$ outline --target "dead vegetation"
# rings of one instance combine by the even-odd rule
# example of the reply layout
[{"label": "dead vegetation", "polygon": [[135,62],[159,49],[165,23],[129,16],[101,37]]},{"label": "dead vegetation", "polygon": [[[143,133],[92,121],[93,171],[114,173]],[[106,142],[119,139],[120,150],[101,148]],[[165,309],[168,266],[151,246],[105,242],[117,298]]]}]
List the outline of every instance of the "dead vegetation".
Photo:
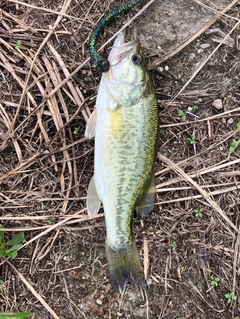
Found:
[{"label": "dead vegetation", "polygon": [[[221,10],[226,16],[216,12],[210,23],[206,22],[200,31],[182,44],[175,52],[161,57],[151,56],[151,68],[157,91],[160,109],[161,136],[158,160],[156,167],[157,203],[154,212],[140,223],[135,224],[134,231],[142,256],[149,287],[145,294],[130,286],[122,297],[113,292],[109,282],[104,249],[104,224],[103,213],[92,219],[86,216],[85,203],[86,190],[93,171],[93,141],[86,141],[83,137],[87,118],[94,106],[100,76],[90,64],[87,50],[89,34],[98,21],[113,7],[118,7],[121,3],[90,1],[59,0],[23,3],[15,0],[2,1],[0,13],[0,198],[1,221],[9,239],[17,232],[24,230],[26,240],[16,259],[8,260],[1,258],[0,263],[0,312],[33,311],[33,318],[210,318],[238,319],[240,315],[239,247],[240,241],[239,215],[240,205],[239,191],[240,161],[239,146],[230,153],[229,148],[234,140],[239,141],[240,104],[239,13],[239,1],[232,1]],[[104,40],[109,38],[126,20],[122,17],[102,35]],[[233,292],[238,299],[228,304],[224,294]],[[221,279],[218,286],[211,286],[211,276]],[[218,109],[213,104],[217,98],[223,102]],[[210,43],[204,52],[200,51],[202,43]],[[134,18],[139,9],[134,9],[129,15]],[[186,5],[192,5],[192,0],[185,0]],[[202,217],[196,215],[196,210],[201,210]]]}]

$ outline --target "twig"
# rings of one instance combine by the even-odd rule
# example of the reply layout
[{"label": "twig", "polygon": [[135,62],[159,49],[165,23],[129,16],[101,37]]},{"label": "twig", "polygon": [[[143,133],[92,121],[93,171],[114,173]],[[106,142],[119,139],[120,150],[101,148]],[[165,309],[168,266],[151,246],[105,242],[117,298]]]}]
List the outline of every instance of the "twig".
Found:
[{"label": "twig", "polygon": [[203,33],[207,30],[223,15],[228,11],[237,3],[238,3],[238,0],[234,0],[230,5],[225,8],[218,14],[214,17],[205,25],[201,28],[192,36],[186,41],[175,49],[161,58],[160,59],[156,59],[151,65],[149,65],[148,69],[151,70],[155,69],[157,67],[162,63],[175,55],[181,51],[187,46],[200,36]]},{"label": "twig", "polygon": [[10,267],[15,271],[18,276],[23,282],[35,297],[55,319],[60,319],[60,318],[47,303],[39,294],[27,280],[11,263],[7,260],[6,260]]},{"label": "twig", "polygon": [[[15,115],[11,124],[11,126],[8,131],[8,136],[11,137],[14,135],[14,129],[15,123],[18,117],[20,109],[22,103],[26,93],[27,93],[28,86],[27,86],[36,60],[40,52],[47,42],[54,31],[57,27],[62,18],[61,12],[62,13],[66,12],[71,2],[71,0],[65,0],[61,11],[58,16],[54,24],[52,29],[47,35],[39,47],[34,57],[24,85],[23,89],[19,103],[19,106],[16,111]],[[8,139],[7,137],[3,143],[2,148],[7,143]]]},{"label": "twig", "polygon": [[[160,202],[156,203],[156,205],[160,205],[162,204],[178,202],[190,200],[202,198],[204,196],[199,194],[200,195],[195,195],[191,196],[178,198],[170,200]],[[228,193],[235,190],[239,190],[240,188],[240,183],[239,185],[231,187],[224,189],[217,190],[207,193],[211,196],[213,196],[221,194]],[[157,192],[161,192],[162,190],[161,191],[157,189]],[[207,188],[202,186],[201,186],[203,188]]]},{"label": "twig", "polygon": [[[159,159],[172,168],[175,172],[177,174],[182,177],[185,181],[193,185],[198,191],[205,199],[218,214],[231,226],[231,228],[237,232],[237,234],[240,234],[239,230],[232,222],[223,211],[215,201],[211,199],[211,198],[205,190],[199,185],[188,175],[178,166],[175,164],[169,159],[162,155],[158,155]],[[236,236],[231,232],[229,233],[231,233],[234,238]],[[226,224],[223,224],[225,228],[226,228]]]},{"label": "twig", "polygon": [[240,24],[240,19],[234,26],[222,40],[219,44],[200,65],[194,72],[190,78],[184,85],[180,90],[171,100],[168,104],[172,103],[185,89],[192,81],[195,77],[205,65],[218,50],[229,36]]}]

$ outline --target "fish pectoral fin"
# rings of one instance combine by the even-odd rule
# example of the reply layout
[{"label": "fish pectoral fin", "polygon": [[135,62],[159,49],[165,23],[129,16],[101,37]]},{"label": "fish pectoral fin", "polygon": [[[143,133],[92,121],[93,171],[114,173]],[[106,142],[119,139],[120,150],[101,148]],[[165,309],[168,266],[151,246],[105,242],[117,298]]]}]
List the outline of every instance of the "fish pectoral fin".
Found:
[{"label": "fish pectoral fin", "polygon": [[155,178],[154,174],[153,172],[149,186],[143,195],[137,203],[137,205],[135,209],[138,218],[141,219],[146,216],[151,212],[154,207],[155,203],[155,192],[156,194]]},{"label": "fish pectoral fin", "polygon": [[93,138],[95,135],[96,122],[97,118],[97,113],[96,108],[92,113],[87,122],[86,128],[84,136],[89,139]]},{"label": "fish pectoral fin", "polygon": [[114,111],[118,109],[119,107],[119,105],[117,101],[113,99],[112,99],[110,104],[109,102],[108,108],[110,111]]},{"label": "fish pectoral fin", "polygon": [[87,212],[89,216],[96,216],[100,208],[101,204],[101,200],[98,195],[95,184],[95,180],[94,176],[93,176],[89,184],[87,195],[87,199],[86,204],[87,208]]}]

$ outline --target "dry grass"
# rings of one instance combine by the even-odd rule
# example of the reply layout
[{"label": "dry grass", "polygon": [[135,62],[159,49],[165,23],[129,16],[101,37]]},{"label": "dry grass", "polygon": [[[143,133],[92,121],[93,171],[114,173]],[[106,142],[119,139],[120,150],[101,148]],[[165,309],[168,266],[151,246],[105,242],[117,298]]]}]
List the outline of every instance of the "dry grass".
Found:
[{"label": "dry grass", "polygon": [[[91,219],[86,215],[85,202],[86,191],[93,169],[93,142],[84,140],[85,124],[94,105],[100,75],[90,66],[87,48],[89,34],[98,21],[109,11],[110,1],[103,6],[96,1],[82,1],[80,5],[73,0],[48,2],[43,0],[40,5],[34,0],[25,3],[11,0],[3,2],[1,11],[0,42],[0,196],[1,222],[8,238],[12,238],[12,232],[25,231],[26,240],[15,260],[1,259],[0,279],[4,281],[0,286],[1,311],[34,311],[34,318],[157,318],[179,318],[180,314],[187,318],[239,318],[239,300],[227,306],[224,294],[231,291],[240,299],[239,280],[239,252],[240,236],[239,219],[240,201],[239,197],[240,153],[238,147],[234,153],[228,153],[232,139],[240,140],[236,125],[240,120],[239,96],[240,92],[238,47],[239,37],[237,32],[240,22],[234,10],[237,1],[233,1],[193,36],[173,52],[153,62],[149,69],[157,69],[160,63],[172,63],[172,73],[177,75],[179,66],[184,70],[188,47],[194,46],[194,41],[214,23],[220,20],[225,21],[225,36],[192,73],[189,69],[182,84],[171,75],[158,70],[153,73],[160,105],[161,133],[160,149],[156,169],[157,193],[157,204],[154,212],[134,228],[137,244],[143,243],[141,251],[149,289],[144,293],[130,287],[124,296],[117,296],[110,287],[104,255],[104,230],[103,213]],[[197,103],[198,109],[194,114],[189,111],[186,121],[181,121],[177,111],[182,108],[185,112]],[[220,96],[224,102],[224,109],[217,111],[211,107],[213,100]],[[138,12],[133,10],[132,19],[122,27],[130,25],[154,0]],[[210,274],[221,278],[219,287],[215,288],[210,285]],[[194,208],[203,208],[203,218],[194,217]],[[222,67],[221,60],[226,51],[232,58]],[[232,36],[233,49],[223,45]],[[193,137],[197,140],[196,145],[191,145],[187,139]],[[170,249],[173,242],[177,242],[177,250]],[[21,45],[16,48],[17,40],[21,40]],[[104,48],[118,32],[105,43]],[[88,82],[85,77],[91,77],[92,81]]]}]

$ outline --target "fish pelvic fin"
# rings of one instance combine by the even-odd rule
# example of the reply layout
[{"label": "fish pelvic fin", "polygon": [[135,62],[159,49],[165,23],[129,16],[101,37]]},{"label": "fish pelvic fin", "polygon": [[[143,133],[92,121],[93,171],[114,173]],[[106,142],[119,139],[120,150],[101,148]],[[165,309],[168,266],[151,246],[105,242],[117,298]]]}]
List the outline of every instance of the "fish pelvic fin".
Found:
[{"label": "fish pelvic fin", "polygon": [[136,210],[136,214],[139,219],[143,219],[145,217],[153,210],[155,203],[155,195],[156,191],[155,180],[154,172],[152,172],[151,180],[148,187],[143,195],[137,203],[135,210]]},{"label": "fish pelvic fin", "polygon": [[101,204],[101,200],[98,195],[95,183],[95,179],[94,176],[93,176],[89,184],[86,203],[88,215],[92,217],[92,216],[96,216],[100,208]]},{"label": "fish pelvic fin", "polygon": [[131,242],[124,247],[118,248],[112,248],[108,245],[106,240],[106,252],[108,263],[109,271],[112,287],[118,292],[123,293],[124,290],[127,283],[130,282],[140,288],[146,288],[146,282],[144,278],[144,273],[143,268],[138,251],[137,247],[135,242]]}]

